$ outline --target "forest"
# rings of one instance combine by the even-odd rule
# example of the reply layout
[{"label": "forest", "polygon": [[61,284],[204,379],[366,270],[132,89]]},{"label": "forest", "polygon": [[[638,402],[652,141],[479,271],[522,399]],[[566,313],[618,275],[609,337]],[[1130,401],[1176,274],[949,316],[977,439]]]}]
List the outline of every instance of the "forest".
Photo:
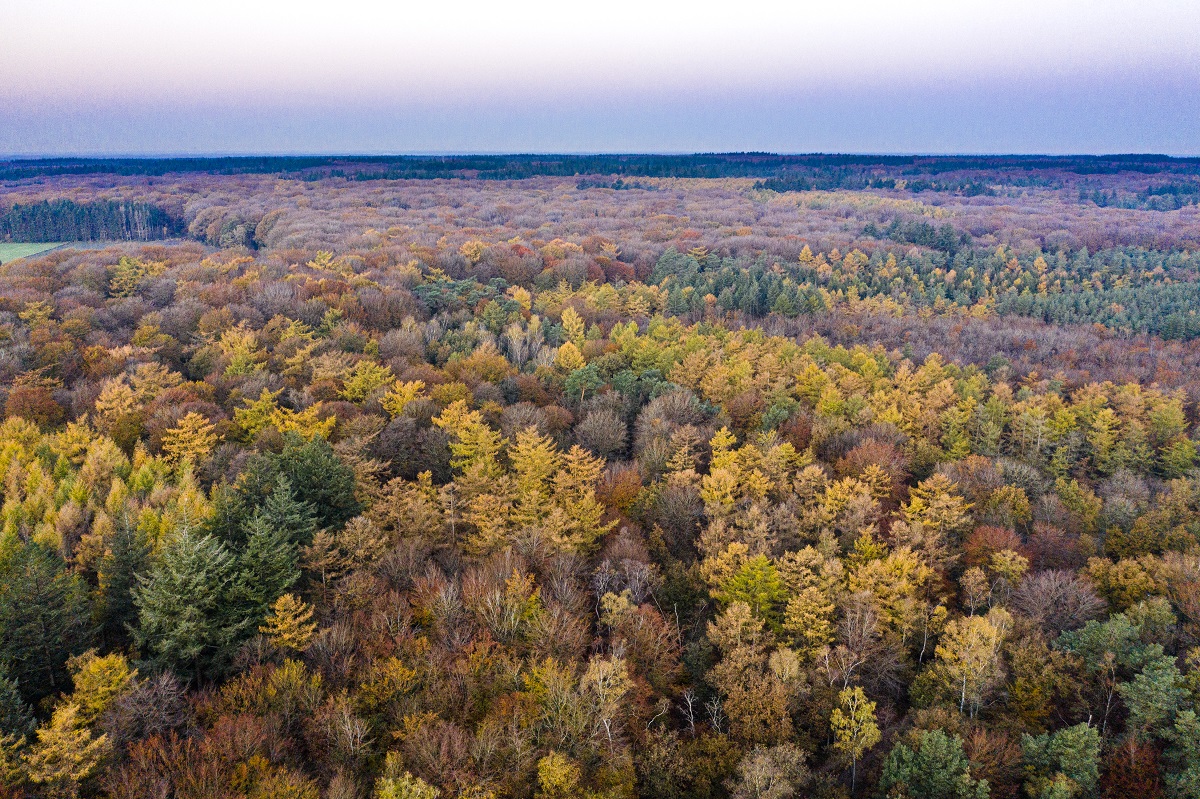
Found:
[{"label": "forest", "polygon": [[74,159],[0,162],[0,241],[69,243],[0,267],[0,798],[235,799],[855,799],[1200,799],[1200,166],[1195,159],[799,156],[748,153],[693,156],[483,156],[430,158]]}]

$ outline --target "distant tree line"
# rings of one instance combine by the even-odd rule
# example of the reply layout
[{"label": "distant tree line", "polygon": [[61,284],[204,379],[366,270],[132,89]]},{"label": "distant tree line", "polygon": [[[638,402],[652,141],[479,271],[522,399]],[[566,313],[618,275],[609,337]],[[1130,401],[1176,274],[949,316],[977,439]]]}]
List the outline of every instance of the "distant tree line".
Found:
[{"label": "distant tree line", "polygon": [[81,203],[63,199],[24,205],[16,204],[0,218],[0,239],[17,242],[120,240],[148,241],[182,235],[187,230],[183,220],[152,204],[115,201],[100,201]]},{"label": "distant tree line", "polygon": [[[1101,175],[1128,172],[1147,174],[1170,173],[1200,175],[1200,159],[1150,155],[1070,156],[909,156],[854,154],[783,154],[747,152],[743,153],[558,155],[552,154],[421,156],[280,156],[172,158],[61,158],[0,161],[0,181],[73,174],[163,175],[175,173],[240,174],[288,174],[359,179],[414,179],[456,177],[515,179],[539,176],[616,175],[643,177],[749,177],[786,180],[815,180],[807,171],[816,171],[822,181],[842,170],[859,179],[863,173],[888,170],[901,176],[935,175],[966,170],[1064,171],[1082,175]],[[965,190],[986,193],[986,186],[970,180],[960,182]],[[894,178],[898,175],[870,175],[866,178]]]}]

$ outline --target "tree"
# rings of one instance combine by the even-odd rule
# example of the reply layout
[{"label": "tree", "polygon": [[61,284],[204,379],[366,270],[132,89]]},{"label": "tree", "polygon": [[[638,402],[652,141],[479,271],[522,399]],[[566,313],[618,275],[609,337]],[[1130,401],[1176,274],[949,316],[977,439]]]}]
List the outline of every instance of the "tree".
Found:
[{"label": "tree", "polygon": [[[361,506],[355,495],[355,472],[342,462],[325,439],[318,436],[307,440],[296,432],[285,433],[282,451],[257,454],[248,462],[237,487],[237,492],[245,509],[238,520],[248,520],[254,510],[269,502],[280,502],[278,509],[273,505],[268,511],[274,524],[288,527],[296,537],[296,543],[302,545],[311,534],[308,521],[301,518],[311,513],[317,527],[339,527],[360,512]],[[296,507],[297,502],[309,505],[305,510]],[[286,487],[281,487],[281,478],[286,479]]]},{"label": "tree", "polygon": [[797,795],[797,791],[810,779],[810,772],[806,765],[807,754],[793,744],[782,744],[772,747],[755,747],[743,757],[737,768],[738,778],[733,783],[730,794],[733,799],[789,799]]},{"label": "tree", "polygon": [[559,347],[555,360],[556,365],[565,372],[569,373],[583,368],[586,363],[578,347],[575,343],[568,341]]},{"label": "tree", "polygon": [[139,611],[139,624],[134,636],[140,646],[147,647],[158,662],[196,680],[217,675],[223,670],[233,648],[247,628],[246,620],[237,614],[231,603],[230,588],[236,576],[236,562],[234,556],[212,536],[185,529],[176,539],[168,544],[147,576],[140,578],[134,599]]},{"label": "tree", "polygon": [[625,421],[615,411],[604,408],[589,412],[574,429],[576,439],[580,445],[602,458],[608,458],[623,451],[626,447],[627,433]]},{"label": "tree", "polygon": [[1166,777],[1166,781],[1174,796],[1191,798],[1200,796],[1200,718],[1194,710],[1184,710],[1178,714],[1174,727],[1164,735],[1172,743],[1166,754],[1175,767]]},{"label": "tree", "polygon": [[1066,728],[1053,733],[1036,736],[1023,735],[1021,741],[1026,767],[1026,790],[1033,799],[1069,799],[1073,797],[1088,797],[1094,795],[1099,783],[1099,761],[1101,744],[1098,730],[1085,723]]},{"label": "tree", "polygon": [[261,620],[275,601],[300,578],[298,549],[288,528],[271,525],[264,513],[257,513],[247,526],[247,542],[237,561],[237,573],[231,586],[230,596],[235,601],[241,603],[245,617],[254,621]]},{"label": "tree", "polygon": [[11,735],[22,740],[33,732],[36,726],[36,722],[31,709],[21,695],[16,682],[8,677],[4,668],[0,664],[0,736]]},{"label": "tree", "polygon": [[893,799],[988,799],[990,792],[987,780],[974,780],[970,774],[969,763],[963,751],[962,740],[956,736],[948,736],[941,730],[917,732],[909,743],[899,742],[893,747],[886,760],[878,783],[880,795]]},{"label": "tree", "polygon": [[[298,500],[288,478],[280,473],[273,489],[257,512],[265,526],[277,531],[280,538],[293,546],[304,546],[310,543],[317,528],[317,523],[313,507],[309,502]],[[238,540],[247,540],[245,534]]]},{"label": "tree", "polygon": [[1011,625],[1011,617],[1003,608],[994,608],[986,617],[974,616],[956,619],[948,623],[935,651],[937,659],[931,668],[932,675],[957,699],[960,712],[966,712],[974,718],[992,690],[1002,681],[1003,665],[1001,659],[1001,646]]},{"label": "tree", "polygon": [[737,740],[754,744],[775,744],[785,742],[792,733],[788,687],[769,667],[769,653],[774,638],[744,602],[734,602],[712,622],[708,624],[708,639],[720,650],[722,658],[709,672],[708,680],[724,696],[724,712],[729,718],[731,735]]},{"label": "tree", "polygon": [[25,699],[32,704],[65,688],[67,683],[65,666],[68,658],[87,649],[93,637],[89,605],[83,581],[64,570],[64,565],[56,553],[38,543],[18,544],[0,562],[0,664],[17,683]]},{"label": "tree", "polygon": [[151,548],[144,531],[130,519],[119,519],[114,531],[106,540],[107,545],[104,555],[97,566],[97,576],[99,584],[97,615],[102,639],[111,646],[121,646],[129,641],[129,631],[136,621],[137,610],[133,600],[133,593],[137,583],[136,573],[143,572],[147,565]]},{"label": "tree", "polygon": [[728,580],[724,581],[715,595],[725,606],[739,601],[750,607],[752,613],[769,624],[774,629],[779,630],[783,607],[787,594],[776,568],[764,554],[746,560]]},{"label": "tree", "polygon": [[396,381],[394,386],[380,401],[383,408],[393,417],[402,416],[406,407],[412,402],[421,396],[426,386],[423,381],[418,380],[414,381]]},{"label": "tree", "polygon": [[133,683],[137,676],[137,669],[131,669],[125,657],[118,652],[99,657],[93,649],[72,659],[69,663],[75,688],[70,699],[78,708],[78,720],[81,725],[90,726],[99,721],[101,717]]},{"label": "tree", "polygon": [[576,310],[573,307],[569,306],[563,310],[561,317],[563,332],[567,340],[572,343],[577,347],[583,347],[585,331],[585,323]]},{"label": "tree", "polygon": [[380,389],[394,381],[394,375],[389,367],[364,358],[357,363],[343,378],[343,388],[341,392],[342,397],[352,402],[360,403],[364,401]]},{"label": "tree", "polygon": [[911,490],[909,502],[902,508],[903,520],[910,525],[919,525],[938,539],[954,541],[965,531],[969,521],[968,511],[971,506],[955,493],[957,485],[946,476],[939,473],[921,482]]},{"label": "tree", "polygon": [[1056,642],[1056,646],[1078,656],[1082,661],[1085,673],[1091,677],[1093,682],[1094,701],[1101,705],[1096,711],[1101,720],[1100,731],[1102,736],[1106,733],[1108,721],[1114,711],[1119,685],[1149,659],[1163,654],[1160,645],[1144,645],[1141,640],[1142,629],[1124,613],[1118,613],[1103,622],[1092,620],[1078,630],[1064,632]]},{"label": "tree", "polygon": [[274,645],[282,649],[301,651],[306,649],[317,629],[317,625],[312,622],[313,609],[291,593],[280,596],[273,604],[270,613],[258,630],[267,635]]},{"label": "tree", "polygon": [[834,626],[833,622],[836,605],[825,591],[816,586],[805,586],[789,599],[785,610],[783,627],[800,642],[799,647],[801,653],[807,657],[815,656],[823,647],[834,641]]},{"label": "tree", "polygon": [[620,720],[626,713],[625,698],[633,686],[624,660],[616,657],[602,658],[597,656],[591,659],[581,682],[581,689],[585,695],[592,699],[592,707],[596,722],[596,731],[603,731],[610,753],[613,751],[620,729]]},{"label": "tree", "polygon": [[1156,735],[1169,728],[1187,696],[1185,681],[1172,657],[1164,656],[1150,659],[1132,681],[1116,686],[1130,713],[1130,731],[1139,735]]},{"label": "tree", "polygon": [[210,454],[219,438],[215,431],[215,425],[202,415],[193,411],[186,414],[175,426],[164,433],[162,447],[164,454],[170,463],[179,464],[186,462],[197,464],[204,457]]},{"label": "tree", "polygon": [[398,777],[384,777],[378,781],[373,795],[374,799],[436,799],[441,795],[440,791],[419,778],[415,777],[410,772],[405,772]]},{"label": "tree", "polygon": [[860,687],[856,686],[842,690],[839,694],[839,707],[834,708],[831,717],[831,728],[835,739],[834,748],[851,759],[851,793],[854,793],[856,786],[856,765],[862,755],[881,740],[881,734],[875,719],[876,703],[868,699]]},{"label": "tree", "polygon": [[553,750],[550,754],[540,759],[537,764],[538,786],[537,799],[570,799],[580,795],[579,784],[581,777],[581,771],[578,765],[569,758]]},{"label": "tree", "polygon": [[94,738],[80,718],[78,705],[73,702],[64,702],[54,712],[50,722],[37,730],[37,740],[25,757],[30,781],[44,786],[52,797],[78,797],[80,782],[91,775],[109,749],[109,742],[106,734]]}]

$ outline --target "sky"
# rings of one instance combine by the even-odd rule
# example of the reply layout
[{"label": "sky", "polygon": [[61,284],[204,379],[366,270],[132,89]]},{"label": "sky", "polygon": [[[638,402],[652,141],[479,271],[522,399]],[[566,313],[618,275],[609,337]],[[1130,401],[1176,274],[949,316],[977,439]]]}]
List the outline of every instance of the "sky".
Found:
[{"label": "sky", "polygon": [[1193,0],[836,0],[832,2],[537,2],[226,0],[0,0],[0,155],[322,153],[606,152],[1131,153],[1200,154],[1200,3]]}]

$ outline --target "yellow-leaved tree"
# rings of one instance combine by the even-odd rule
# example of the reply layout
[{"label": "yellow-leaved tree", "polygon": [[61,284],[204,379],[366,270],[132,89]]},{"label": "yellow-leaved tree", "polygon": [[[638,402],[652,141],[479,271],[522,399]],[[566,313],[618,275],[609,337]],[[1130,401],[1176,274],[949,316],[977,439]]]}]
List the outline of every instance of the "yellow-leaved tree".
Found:
[{"label": "yellow-leaved tree", "polygon": [[318,626],[312,621],[313,613],[312,607],[291,593],[281,595],[273,604],[270,613],[259,628],[277,648],[303,652],[308,646],[316,632]]},{"label": "yellow-leaved tree", "polygon": [[215,425],[202,415],[193,411],[186,414],[176,425],[165,432],[163,437],[162,448],[168,462],[177,465],[187,462],[195,464],[211,453],[219,438],[215,430]]}]

